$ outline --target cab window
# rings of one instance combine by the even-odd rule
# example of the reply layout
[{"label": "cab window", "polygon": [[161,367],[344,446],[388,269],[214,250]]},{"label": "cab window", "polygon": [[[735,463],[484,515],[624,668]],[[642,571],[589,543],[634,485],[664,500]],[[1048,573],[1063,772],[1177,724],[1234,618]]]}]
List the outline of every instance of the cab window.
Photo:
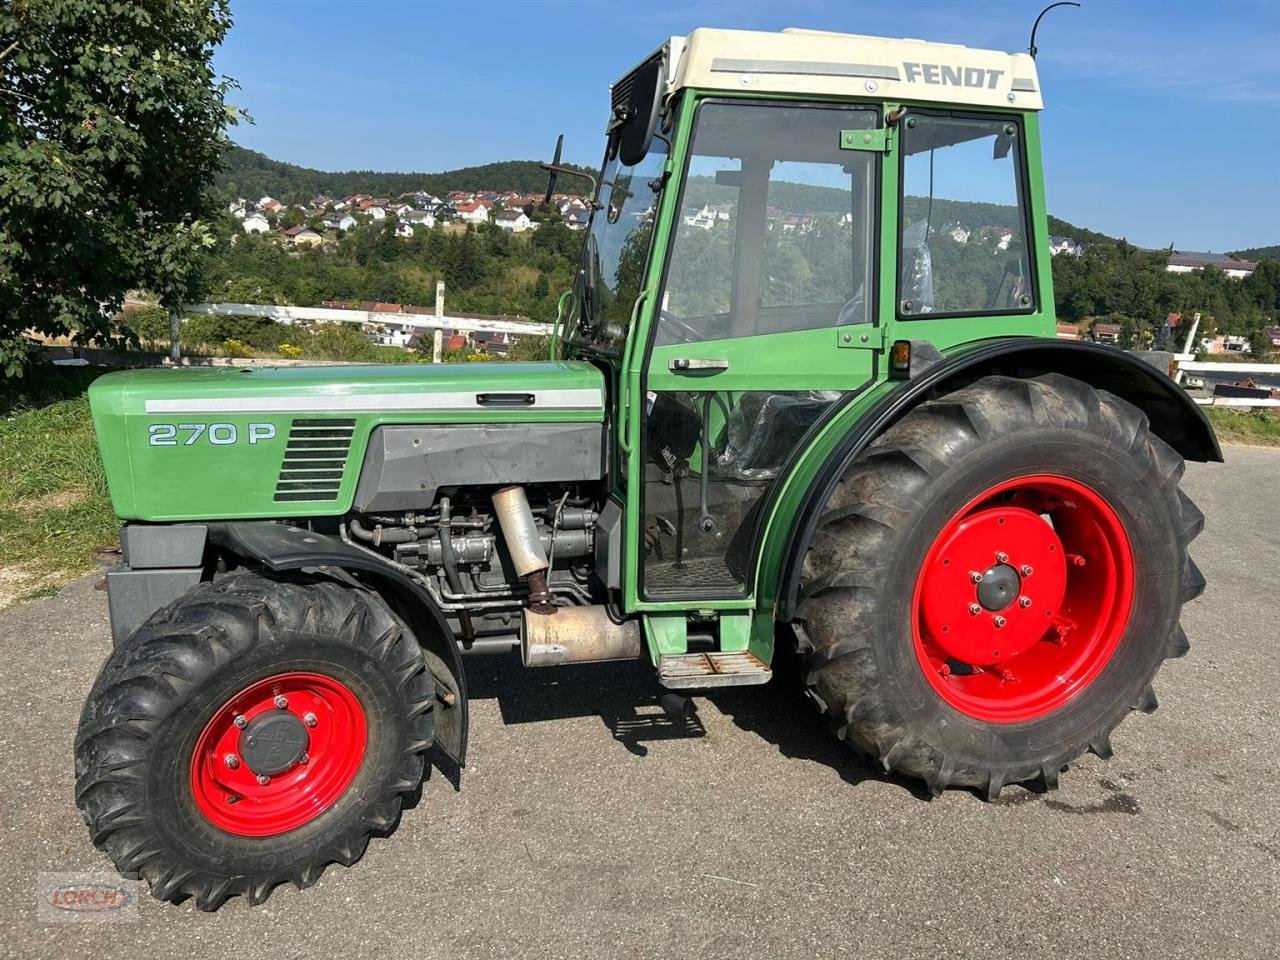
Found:
[{"label": "cab window", "polygon": [[1023,139],[1020,125],[1012,119],[913,113],[900,120],[902,153],[899,258],[898,314],[905,318],[1022,313],[1035,309],[1035,297],[1024,181]]}]

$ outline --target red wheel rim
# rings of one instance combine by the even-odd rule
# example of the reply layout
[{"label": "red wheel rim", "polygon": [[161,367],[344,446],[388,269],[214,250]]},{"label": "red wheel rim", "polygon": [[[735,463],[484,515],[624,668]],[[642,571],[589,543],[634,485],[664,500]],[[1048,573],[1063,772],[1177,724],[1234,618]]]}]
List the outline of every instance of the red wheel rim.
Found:
[{"label": "red wheel rim", "polygon": [[1102,496],[1084,484],[1061,476],[1038,475],[1018,478],[993,486],[971,501],[945,524],[925,557],[913,594],[913,631],[916,657],[930,684],[949,705],[968,715],[985,721],[1009,723],[1032,720],[1060,708],[1089,685],[1110,661],[1129,622],[1134,589],[1133,551],[1118,515]]},{"label": "red wheel rim", "polygon": [[284,673],[258,681],[238,693],[217,710],[200,735],[191,760],[191,787],[200,812],[220,829],[242,836],[269,836],[292,830],[318,817],[342,796],[358,772],[365,754],[367,730],[363,708],[352,690],[335,678],[311,673]]}]

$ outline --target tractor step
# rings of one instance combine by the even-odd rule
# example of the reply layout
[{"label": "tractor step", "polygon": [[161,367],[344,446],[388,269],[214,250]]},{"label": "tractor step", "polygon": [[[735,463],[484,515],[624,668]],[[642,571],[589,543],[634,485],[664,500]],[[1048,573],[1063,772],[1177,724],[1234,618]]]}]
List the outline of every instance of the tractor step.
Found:
[{"label": "tractor step", "polygon": [[674,689],[697,688],[761,684],[768,682],[772,675],[772,669],[748,651],[735,652],[713,652],[661,656],[658,665],[658,681],[665,687]]}]

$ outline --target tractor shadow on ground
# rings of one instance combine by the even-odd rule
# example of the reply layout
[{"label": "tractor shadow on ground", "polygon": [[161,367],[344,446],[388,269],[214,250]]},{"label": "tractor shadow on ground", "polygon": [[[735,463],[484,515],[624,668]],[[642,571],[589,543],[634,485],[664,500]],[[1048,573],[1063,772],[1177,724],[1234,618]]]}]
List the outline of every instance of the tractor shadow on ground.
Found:
[{"label": "tractor shadow on ground", "polygon": [[[663,712],[657,701],[663,690],[657,685],[652,667],[643,662],[585,664],[538,670],[525,669],[515,657],[483,657],[466,661],[469,699],[496,699],[504,725],[598,716],[616,741],[635,756],[647,756],[647,742],[702,738],[707,732],[696,711],[686,719],[673,719]],[[712,706],[739,728],[775,746],[784,757],[827,765],[851,786],[867,781],[895,784],[919,799],[929,799],[927,788],[913,780],[886,773],[835,738],[820,715],[800,692],[798,683],[784,672],[765,687],[745,687],[693,692],[702,711]]]},{"label": "tractor shadow on ground", "polygon": [[642,757],[648,754],[647,742],[705,737],[706,730],[696,713],[686,718],[670,718],[657,703],[661,690],[655,682],[652,668],[640,662],[585,664],[538,670],[525,669],[515,657],[489,657],[467,661],[468,696],[471,700],[496,699],[504,725],[598,716],[616,741],[631,753]]}]

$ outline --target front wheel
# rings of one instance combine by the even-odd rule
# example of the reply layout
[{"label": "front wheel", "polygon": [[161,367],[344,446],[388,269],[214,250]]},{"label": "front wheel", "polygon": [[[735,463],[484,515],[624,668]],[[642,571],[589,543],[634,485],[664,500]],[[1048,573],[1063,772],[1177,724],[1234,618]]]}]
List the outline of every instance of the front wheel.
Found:
[{"label": "front wheel", "polygon": [[1087,749],[1109,757],[1111,731],[1134,708],[1149,712],[1157,706],[1151,683],[1164,658],[1185,654],[1188,645],[1178,622],[1182,603],[1198,595],[1204,584],[1186,548],[1203,524],[1202,515],[1178,488],[1183,460],[1149,430],[1145,415],[1124,401],[1068,377],[1049,375],[1032,380],[991,377],[917,407],[855,459],[826,505],[805,563],[797,621],[810,693],[828,713],[838,734],[892,770],[920,778],[935,795],[949,785],[972,787],[994,800],[1004,784],[1036,779],[1051,789],[1065,765]]},{"label": "front wheel", "polygon": [[76,799],[96,845],[107,852],[121,872],[146,878],[156,898],[176,901],[192,895],[201,909],[212,910],[237,893],[258,904],[281,882],[310,886],[330,861],[350,865],[361,856],[370,836],[394,829],[404,800],[418,788],[433,733],[434,684],[415,637],[375,594],[333,581],[273,581],[250,573],[199,586],[150,619],[109,657],[85,705],[76,740]]}]

